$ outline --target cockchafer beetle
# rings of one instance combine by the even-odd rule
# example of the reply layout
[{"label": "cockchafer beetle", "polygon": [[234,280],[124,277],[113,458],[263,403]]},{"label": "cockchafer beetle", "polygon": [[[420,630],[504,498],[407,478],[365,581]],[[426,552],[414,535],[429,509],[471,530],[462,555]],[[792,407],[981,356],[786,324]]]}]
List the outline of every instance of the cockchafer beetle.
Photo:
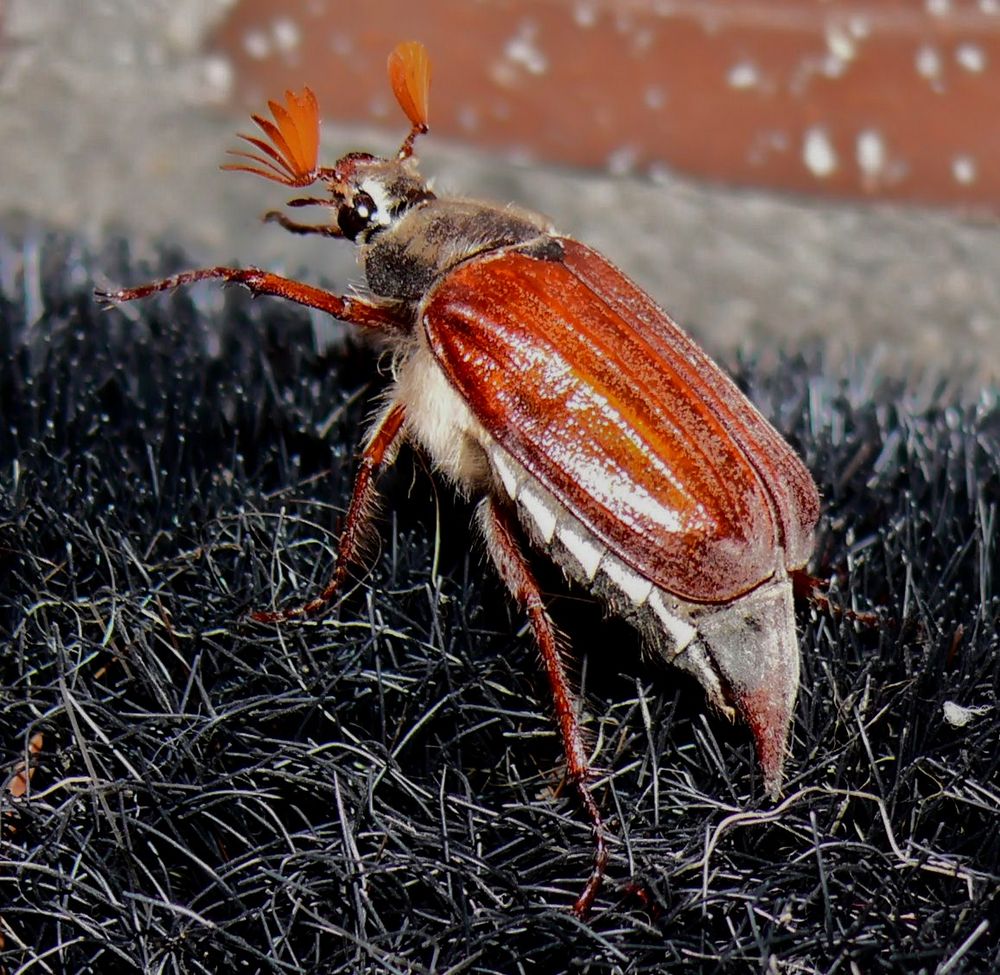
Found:
[{"label": "cockchafer beetle", "polygon": [[214,267],[190,271],[152,284],[100,295],[118,303],[208,278],[245,285],[254,295],[279,295],[378,334],[393,352],[392,386],[365,445],[331,580],[320,596],[294,610],[253,614],[258,621],[275,622],[319,612],[334,597],[359,553],[379,472],[392,463],[402,442],[416,444],[456,489],[477,502],[475,514],[488,554],[513,597],[527,613],[551,688],[567,767],[594,830],[594,869],[573,909],[585,914],[600,888],[607,862],[605,827],[590,788],[590,766],[560,645],[522,541],[552,558],[568,578],[590,589],[611,612],[632,621],[649,650],[696,677],[716,709],[750,726],[768,794],[778,795],[798,681],[799,661],[791,576],[803,572],[811,552],[820,503],[813,478],[786,442],[710,358],[638,287],[600,254],[556,230],[544,216],[514,206],[437,196],[417,171],[413,141],[427,130],[430,65],[423,45],[406,41],[389,55],[390,84],[412,127],[394,159],[350,152],[330,167],[318,166],[319,122],[317,102],[310,89],[269,104],[275,121],[253,115],[264,136],[242,135],[255,151],[234,153],[244,161],[226,166],[297,188],[320,182],[328,195],[293,199],[287,205],[327,207],[334,222],[311,226],[272,212],[265,217],[292,231],[354,241],[372,298],[339,295],[255,268]]}]

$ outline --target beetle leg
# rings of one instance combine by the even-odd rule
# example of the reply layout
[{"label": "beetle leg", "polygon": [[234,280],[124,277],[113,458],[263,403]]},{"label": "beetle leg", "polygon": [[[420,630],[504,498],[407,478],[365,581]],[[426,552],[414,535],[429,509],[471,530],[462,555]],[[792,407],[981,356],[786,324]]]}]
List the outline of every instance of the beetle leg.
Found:
[{"label": "beetle leg", "polygon": [[826,581],[811,575],[803,570],[789,572],[792,579],[794,594],[797,599],[808,599],[822,611],[837,617],[841,617],[866,626],[878,626],[882,620],[878,612],[854,610],[835,603],[826,592],[830,584]]},{"label": "beetle leg", "polygon": [[480,506],[477,513],[488,551],[501,577],[515,600],[527,613],[552,692],[558,727],[566,758],[568,775],[576,787],[582,804],[591,822],[595,846],[594,867],[586,885],[572,908],[581,917],[588,912],[602,884],[608,856],[603,820],[588,783],[591,771],[577,715],[576,696],[570,684],[559,648],[555,628],[544,606],[541,591],[517,540],[516,529],[510,511],[488,497]]},{"label": "beetle leg", "polygon": [[358,560],[361,541],[370,522],[373,503],[377,493],[375,481],[382,470],[393,463],[400,443],[400,435],[405,415],[404,407],[400,404],[391,404],[376,425],[363,451],[339,544],[335,567],[330,580],[320,595],[303,605],[289,610],[253,612],[250,618],[263,623],[283,622],[293,618],[312,615],[326,607],[335,595],[346,577],[349,566]]},{"label": "beetle leg", "polygon": [[317,234],[323,236],[339,238],[343,237],[343,233],[338,226],[329,224],[318,225],[302,223],[291,219],[279,211],[268,211],[262,219],[266,223],[276,223],[290,232],[298,234]]},{"label": "beetle leg", "polygon": [[141,286],[112,292],[96,291],[99,300],[114,303],[131,301],[207,279],[217,279],[246,286],[254,296],[265,295],[281,297],[327,313],[343,322],[384,331],[399,331],[408,327],[392,309],[362,298],[340,295],[256,268],[237,268],[219,266],[192,270]]}]

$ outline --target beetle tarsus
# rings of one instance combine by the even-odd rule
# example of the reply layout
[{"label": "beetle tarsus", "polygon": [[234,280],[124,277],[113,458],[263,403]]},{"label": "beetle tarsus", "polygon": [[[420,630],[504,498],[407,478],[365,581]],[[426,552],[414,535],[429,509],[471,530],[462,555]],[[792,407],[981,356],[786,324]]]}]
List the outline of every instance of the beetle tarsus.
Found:
[{"label": "beetle tarsus", "polygon": [[583,890],[574,903],[572,909],[577,916],[584,917],[588,914],[603,883],[608,857],[608,850],[603,820],[599,809],[585,780],[581,779],[575,783],[580,800],[592,823],[592,831],[595,850],[592,872]]},{"label": "beetle tarsus", "polygon": [[344,236],[337,225],[330,224],[320,225],[308,224],[292,220],[280,211],[272,210],[264,214],[262,221],[266,223],[275,223],[292,233],[303,235],[315,234],[322,236],[337,238]]}]

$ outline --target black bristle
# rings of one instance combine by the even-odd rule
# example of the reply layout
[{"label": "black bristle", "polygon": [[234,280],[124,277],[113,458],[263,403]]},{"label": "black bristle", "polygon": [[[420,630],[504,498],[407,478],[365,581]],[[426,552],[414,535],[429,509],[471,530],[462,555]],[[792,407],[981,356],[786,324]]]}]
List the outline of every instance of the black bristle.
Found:
[{"label": "black bristle", "polygon": [[[135,284],[179,269],[180,254],[138,267],[120,242],[94,252],[63,236],[0,239],[0,972],[665,972],[669,971],[976,972],[1000,969],[1000,579],[996,578],[1000,484],[1000,400],[993,389],[972,395],[926,376],[890,383],[865,363],[828,369],[822,349],[769,365],[742,362],[739,380],[806,458],[825,499],[813,571],[831,580],[831,610],[802,606],[803,675],[784,802],[765,804],[748,732],[706,712],[697,685],[641,657],[633,634],[546,572],[554,617],[574,645],[574,672],[585,679],[588,728],[605,778],[594,787],[612,837],[608,882],[586,923],[568,911],[591,867],[592,843],[572,790],[560,786],[561,753],[533,646],[468,528],[471,514],[408,451],[383,482],[386,498],[368,566],[357,568],[338,609],[317,622],[257,626],[246,613],[302,603],[326,583],[371,401],[383,384],[376,354],[352,343],[319,354],[309,315],[284,303],[208,286],[109,311],[93,300],[94,283]],[[43,734],[27,797],[2,787]],[[863,624],[844,609],[878,614],[878,625]]]}]

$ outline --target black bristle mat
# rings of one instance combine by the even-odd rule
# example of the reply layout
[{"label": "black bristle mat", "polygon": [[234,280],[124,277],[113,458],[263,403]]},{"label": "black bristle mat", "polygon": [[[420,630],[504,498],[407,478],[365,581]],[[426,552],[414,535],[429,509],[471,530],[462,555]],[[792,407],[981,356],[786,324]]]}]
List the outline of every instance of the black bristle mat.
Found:
[{"label": "black bristle mat", "polygon": [[[747,731],[707,712],[696,684],[641,657],[632,633],[542,568],[553,614],[572,644],[613,848],[605,888],[585,923],[568,912],[590,869],[592,850],[583,810],[561,780],[561,753],[530,637],[483,558],[470,526],[470,514],[409,450],[383,479],[385,501],[367,566],[357,568],[337,609],[316,622],[264,626],[247,621],[247,611],[296,604],[316,594],[329,576],[364,425],[385,379],[385,362],[348,338],[317,351],[317,322],[299,308],[208,285],[108,312],[92,299],[94,285],[135,284],[180,268],[179,254],[137,265],[121,242],[91,251],[64,237],[0,238],[0,972],[662,972],[666,971],[977,972],[1000,968],[1000,742],[997,544],[1000,491],[1000,406],[995,392],[959,395],[931,377],[890,383],[871,362],[828,370],[821,350],[781,362],[744,361],[739,380],[806,458],[825,499],[814,570],[831,581],[831,607],[801,606],[803,676],[784,802],[765,803]],[[26,759],[34,768],[27,796],[17,793]],[[878,625],[861,623],[843,608],[879,614]]]}]

